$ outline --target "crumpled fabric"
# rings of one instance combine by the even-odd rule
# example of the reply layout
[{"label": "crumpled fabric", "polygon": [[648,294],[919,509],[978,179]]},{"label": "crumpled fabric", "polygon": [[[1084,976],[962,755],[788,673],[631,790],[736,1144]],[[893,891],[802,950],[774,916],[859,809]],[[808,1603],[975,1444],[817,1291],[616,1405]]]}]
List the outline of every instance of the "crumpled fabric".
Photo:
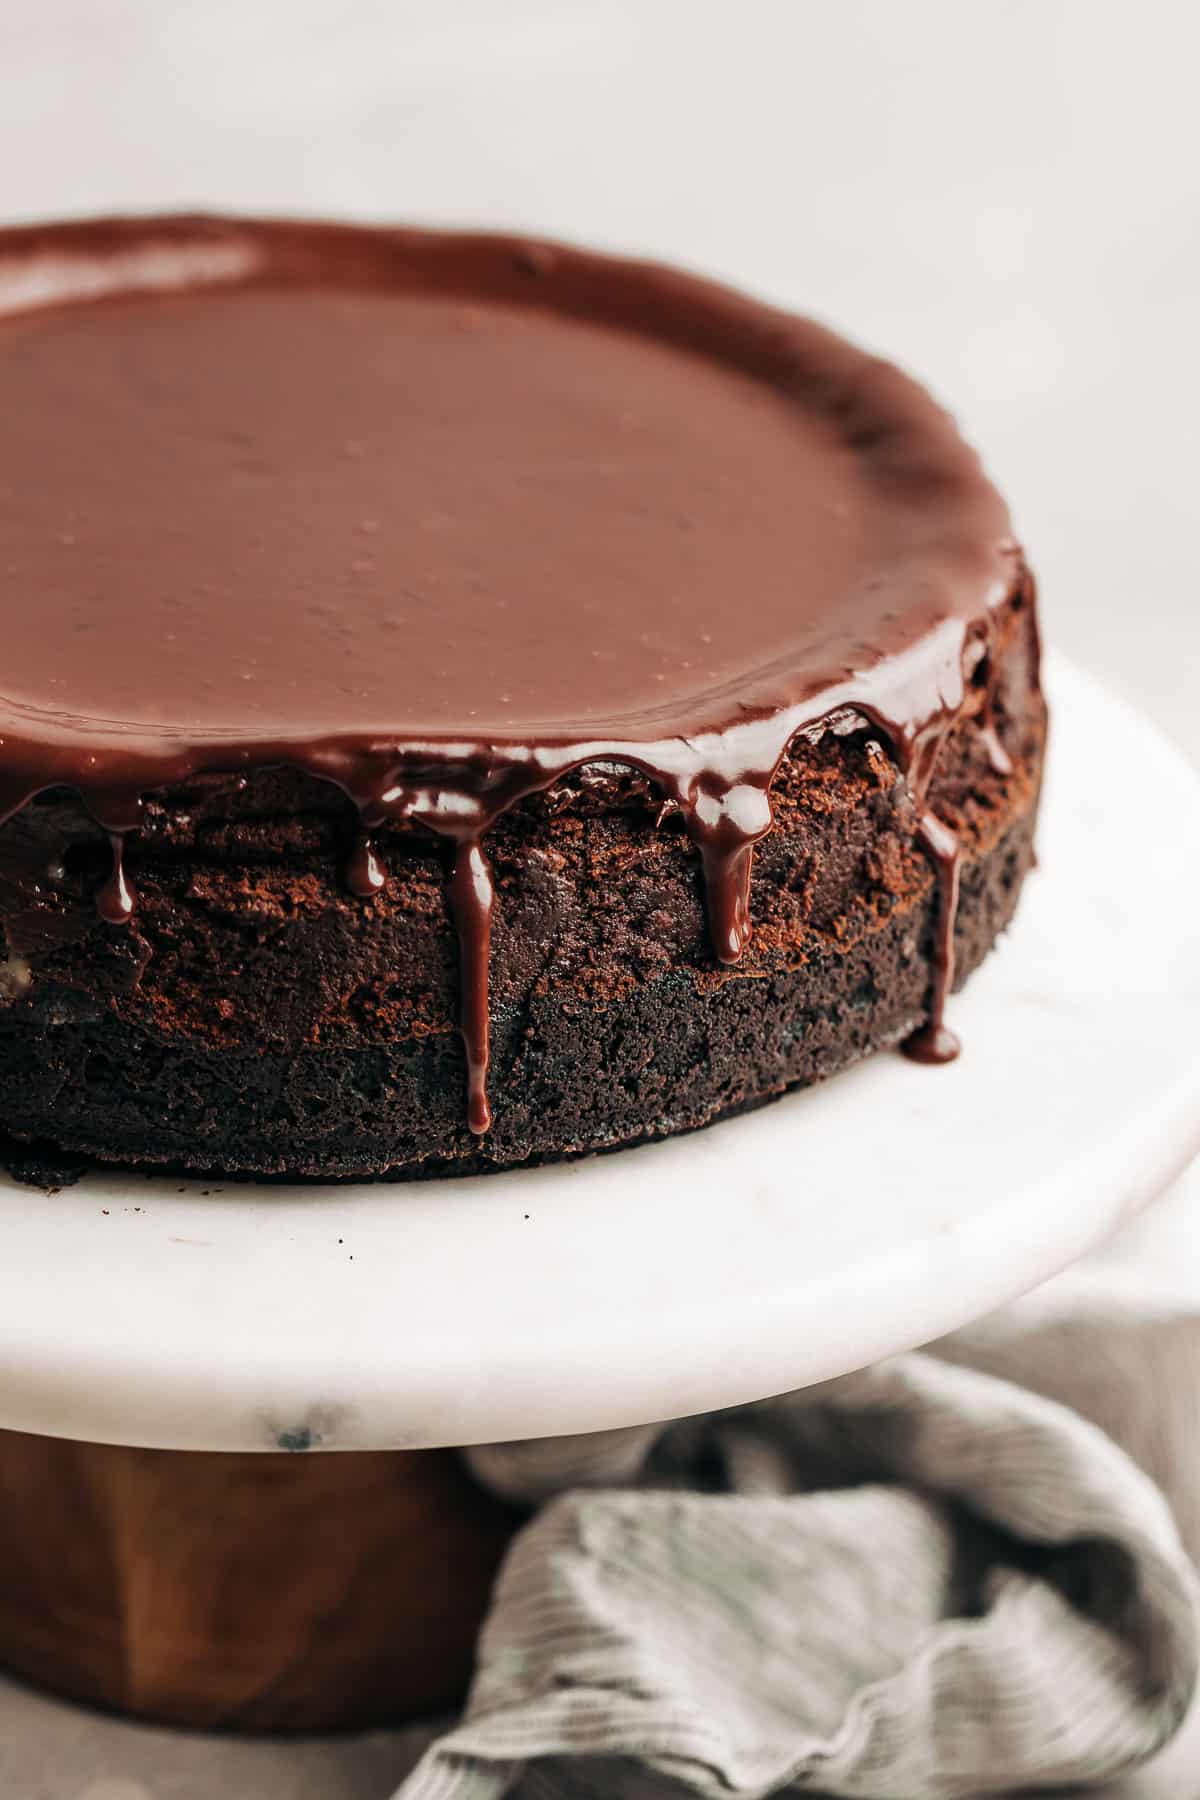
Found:
[{"label": "crumpled fabric", "polygon": [[1200,1312],[1082,1295],[1050,1315],[1028,1302],[922,1350],[813,1389],[702,1418],[581,1437],[482,1447],[464,1454],[485,1486],[539,1507],[508,1552],[478,1649],[477,1672],[461,1724],[433,1744],[401,1789],[399,1800],[655,1800],[684,1793],[738,1800],[777,1793],[924,1800],[1101,1782],[1154,1753],[1181,1723],[1197,1679],[1198,1587],[1177,1519],[1198,1543],[1197,1428],[1200,1423]]}]

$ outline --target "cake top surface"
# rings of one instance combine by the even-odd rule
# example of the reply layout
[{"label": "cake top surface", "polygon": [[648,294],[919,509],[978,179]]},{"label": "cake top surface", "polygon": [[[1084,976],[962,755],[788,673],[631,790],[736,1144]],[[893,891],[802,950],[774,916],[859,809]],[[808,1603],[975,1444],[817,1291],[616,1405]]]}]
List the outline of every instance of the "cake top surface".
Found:
[{"label": "cake top surface", "polygon": [[1006,510],[950,421],[913,382],[823,330],[683,274],[555,247],[464,235],[211,220],[159,219],[0,232],[0,784],[10,790],[91,768],[96,786],[122,762],[216,767],[276,755],[337,765],[338,755],[473,758],[705,739],[749,722],[874,697],[885,721],[928,712],[964,632],[1011,588],[1013,550]]}]

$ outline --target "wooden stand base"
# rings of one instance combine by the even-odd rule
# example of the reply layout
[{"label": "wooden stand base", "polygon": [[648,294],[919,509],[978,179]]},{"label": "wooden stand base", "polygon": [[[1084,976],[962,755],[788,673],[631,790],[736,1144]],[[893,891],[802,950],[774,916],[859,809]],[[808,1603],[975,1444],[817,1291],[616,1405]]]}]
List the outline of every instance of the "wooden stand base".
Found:
[{"label": "wooden stand base", "polygon": [[451,1452],[217,1454],[127,1449],[0,1432],[0,1666],[65,1695],[139,1717],[191,1726],[304,1732],[397,1720],[445,1709],[460,1698],[469,1679],[474,1641],[498,1562],[520,1517],[475,1489]]}]

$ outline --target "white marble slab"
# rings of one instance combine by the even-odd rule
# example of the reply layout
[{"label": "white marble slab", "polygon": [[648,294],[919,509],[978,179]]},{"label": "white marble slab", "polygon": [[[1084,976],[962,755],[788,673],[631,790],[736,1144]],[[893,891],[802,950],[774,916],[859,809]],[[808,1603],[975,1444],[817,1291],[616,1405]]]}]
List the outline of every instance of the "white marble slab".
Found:
[{"label": "white marble slab", "polygon": [[52,1197],[0,1181],[0,1425],[85,1439],[201,1449],[420,1447],[601,1428],[729,1405],[825,1378],[970,1320],[1052,1274],[1111,1231],[1179,1171],[1200,1142],[1200,958],[1193,901],[1200,867],[1200,784],[1182,760],[1134,713],[1067,665],[1053,667],[1054,738],[1037,873],[1031,877],[1014,929],[951,1009],[966,1048],[956,1065],[930,1070],[888,1053],[823,1085],[707,1131],[606,1157],[475,1180],[396,1186],[259,1188],[98,1173]]}]

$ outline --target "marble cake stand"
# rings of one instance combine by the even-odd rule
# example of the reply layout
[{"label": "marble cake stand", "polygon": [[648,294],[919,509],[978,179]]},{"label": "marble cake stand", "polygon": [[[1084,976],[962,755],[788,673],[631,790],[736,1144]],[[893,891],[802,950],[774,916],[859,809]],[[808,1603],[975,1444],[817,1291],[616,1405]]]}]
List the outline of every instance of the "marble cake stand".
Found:
[{"label": "marble cake stand", "polygon": [[[98,1174],[52,1197],[0,1181],[0,1424],[14,1435],[0,1441],[0,1660],[93,1699],[187,1721],[309,1726],[426,1707],[452,1694],[510,1517],[472,1493],[445,1455],[395,1455],[478,1441],[601,1429],[738,1403],[831,1376],[974,1319],[1065,1266],[1153,1197],[1200,1147],[1200,782],[1148,723],[1061,662],[1049,670],[1054,723],[1040,854],[1011,934],[952,1007],[966,1049],[956,1065],[935,1071],[889,1056],[710,1131],[609,1157],[479,1180],[402,1187],[268,1188]],[[398,1616],[423,1650],[397,1662]],[[284,1458],[270,1452],[337,1449],[361,1456]]]}]

